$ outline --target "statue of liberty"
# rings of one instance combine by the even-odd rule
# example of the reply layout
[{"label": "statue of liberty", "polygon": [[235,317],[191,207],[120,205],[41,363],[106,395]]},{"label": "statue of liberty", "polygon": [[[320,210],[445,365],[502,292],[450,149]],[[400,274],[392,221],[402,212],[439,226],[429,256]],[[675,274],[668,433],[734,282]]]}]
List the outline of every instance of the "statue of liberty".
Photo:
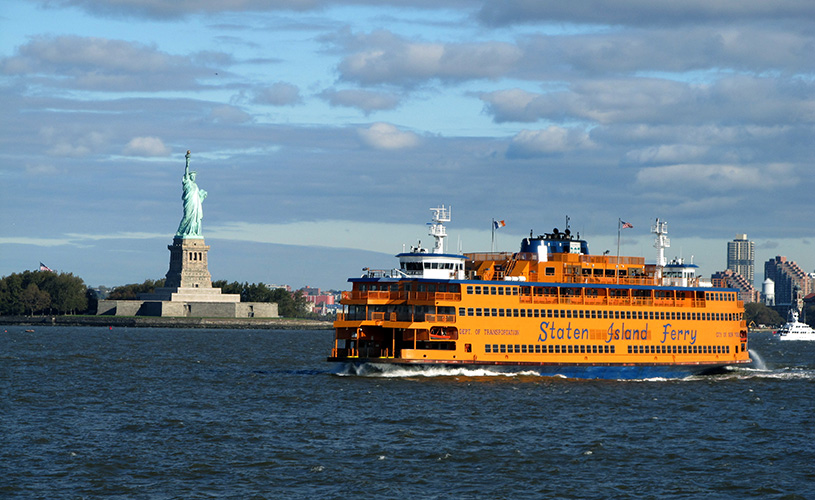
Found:
[{"label": "statue of liberty", "polygon": [[201,221],[203,217],[202,204],[208,193],[200,188],[199,189],[195,181],[196,177],[196,171],[190,172],[189,167],[191,152],[188,150],[185,157],[186,161],[185,173],[182,179],[183,195],[182,193],[183,209],[183,217],[180,223],[175,238],[202,238]]}]

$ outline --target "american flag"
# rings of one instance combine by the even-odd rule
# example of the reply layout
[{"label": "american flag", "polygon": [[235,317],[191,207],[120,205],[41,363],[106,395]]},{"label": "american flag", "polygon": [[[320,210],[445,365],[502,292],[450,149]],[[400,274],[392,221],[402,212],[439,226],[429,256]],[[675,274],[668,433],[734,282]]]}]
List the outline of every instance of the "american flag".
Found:
[{"label": "american flag", "polygon": [[633,225],[629,223],[624,221],[620,221],[621,223],[621,228],[631,228],[635,227]]},{"label": "american flag", "polygon": [[42,271],[47,271],[54,272],[54,271],[41,262],[40,261],[39,270]]}]

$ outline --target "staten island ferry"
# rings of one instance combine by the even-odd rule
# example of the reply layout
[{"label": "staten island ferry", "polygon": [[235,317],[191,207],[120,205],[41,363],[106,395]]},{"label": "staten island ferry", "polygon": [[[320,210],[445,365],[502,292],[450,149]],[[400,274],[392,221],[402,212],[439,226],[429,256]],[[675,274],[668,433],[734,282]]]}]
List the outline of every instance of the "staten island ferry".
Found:
[{"label": "staten island ferry", "polygon": [[590,254],[587,242],[567,229],[522,239],[518,252],[452,253],[445,252],[446,222],[450,221],[450,207],[434,207],[429,231],[436,244],[430,250],[419,245],[397,255],[401,267],[390,270],[364,269],[363,277],[349,279],[353,289],[342,294],[343,311],[334,322],[335,338],[329,361],[347,364],[352,370],[387,370],[386,365],[423,366],[450,366],[554,375],[578,378],[633,379],[661,377],[677,377],[722,371],[726,366],[750,363],[743,303],[738,300],[737,289],[717,287],[696,277],[696,266],[682,261],[664,262],[664,249],[669,246],[666,225],[658,219],[654,227],[659,253],[656,264],[645,264],[645,258]]}]

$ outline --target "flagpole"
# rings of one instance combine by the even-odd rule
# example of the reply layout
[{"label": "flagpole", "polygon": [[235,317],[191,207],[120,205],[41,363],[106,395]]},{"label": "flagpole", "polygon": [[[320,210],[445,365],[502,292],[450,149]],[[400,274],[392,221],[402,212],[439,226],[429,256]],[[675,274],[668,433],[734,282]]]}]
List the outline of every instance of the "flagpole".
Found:
[{"label": "flagpole", "polygon": [[616,278],[617,283],[619,283],[619,264],[620,248],[621,228],[622,222],[620,218],[618,218],[618,232],[617,247],[617,251],[616,262],[617,264],[615,272]]},{"label": "flagpole", "polygon": [[495,237],[494,239],[495,231],[495,220],[493,217],[491,225],[491,252],[495,252]]}]

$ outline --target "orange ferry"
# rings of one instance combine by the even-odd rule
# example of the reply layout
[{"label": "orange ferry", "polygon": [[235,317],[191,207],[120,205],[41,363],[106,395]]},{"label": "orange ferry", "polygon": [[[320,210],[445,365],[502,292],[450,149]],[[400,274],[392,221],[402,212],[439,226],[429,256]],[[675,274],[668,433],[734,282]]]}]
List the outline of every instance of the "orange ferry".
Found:
[{"label": "orange ferry", "polygon": [[676,377],[721,371],[725,366],[750,363],[743,303],[738,300],[736,289],[715,287],[694,275],[696,266],[679,261],[664,263],[663,252],[668,243],[664,221],[654,225],[659,253],[657,264],[646,264],[644,258],[589,254],[587,242],[565,230],[523,239],[519,253],[497,252],[453,254],[444,252],[445,222],[450,222],[450,208],[435,208],[429,234],[435,238],[434,249],[415,247],[397,255],[401,268],[388,271],[367,269],[364,276],[350,279],[353,289],[342,294],[343,312],[336,318],[334,346],[328,361],[347,363],[358,369],[363,365],[376,369],[388,365],[446,365],[530,372],[579,378],[634,379],[656,377]]}]

